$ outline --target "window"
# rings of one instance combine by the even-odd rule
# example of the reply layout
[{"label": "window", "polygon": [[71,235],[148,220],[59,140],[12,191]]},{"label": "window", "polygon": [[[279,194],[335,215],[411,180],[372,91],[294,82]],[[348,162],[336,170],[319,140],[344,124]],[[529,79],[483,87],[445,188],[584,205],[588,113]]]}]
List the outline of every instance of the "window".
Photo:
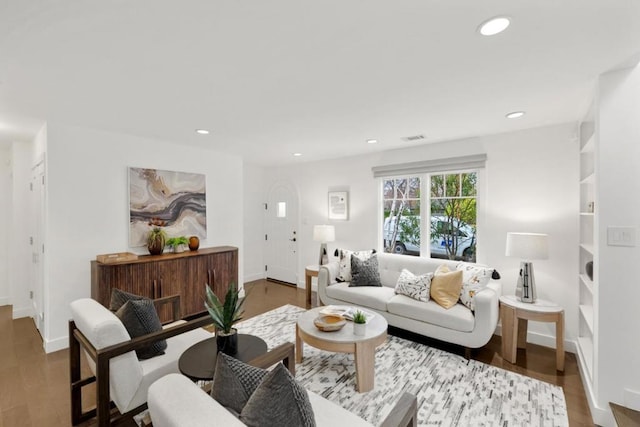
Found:
[{"label": "window", "polygon": [[[463,172],[427,173],[416,176],[386,178],[382,180],[383,222],[383,245],[386,252],[411,255],[424,255],[433,257],[463,260],[475,262],[477,210],[477,171]],[[421,191],[424,183],[429,191]],[[425,211],[421,210],[421,206],[428,207]],[[422,245],[422,240],[430,244]],[[423,227],[426,222],[429,226]]]}]

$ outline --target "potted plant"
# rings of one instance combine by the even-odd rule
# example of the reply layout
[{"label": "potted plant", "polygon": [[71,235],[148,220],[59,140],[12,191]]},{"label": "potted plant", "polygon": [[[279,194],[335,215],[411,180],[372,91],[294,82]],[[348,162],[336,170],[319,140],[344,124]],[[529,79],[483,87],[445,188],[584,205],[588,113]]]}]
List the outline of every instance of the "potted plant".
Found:
[{"label": "potted plant", "polygon": [[209,285],[206,285],[206,297],[205,306],[213,321],[216,331],[216,341],[218,350],[231,355],[237,353],[237,330],[231,326],[241,319],[244,313],[243,307],[245,298],[240,299],[237,287],[232,283],[225,296],[224,303],[214,294]]},{"label": "potted plant", "polygon": [[186,246],[189,242],[187,238],[184,236],[177,236],[179,237],[174,237],[167,239],[166,244],[168,246],[172,248],[175,253],[179,253],[184,251],[186,247]]},{"label": "potted plant", "polygon": [[149,233],[147,237],[147,246],[148,250],[151,255],[159,255],[163,253],[166,242],[166,234],[164,230],[158,226],[154,226]]},{"label": "potted plant", "polygon": [[366,316],[364,312],[357,310],[353,315],[353,321],[354,335],[360,336],[365,335],[366,325]]}]

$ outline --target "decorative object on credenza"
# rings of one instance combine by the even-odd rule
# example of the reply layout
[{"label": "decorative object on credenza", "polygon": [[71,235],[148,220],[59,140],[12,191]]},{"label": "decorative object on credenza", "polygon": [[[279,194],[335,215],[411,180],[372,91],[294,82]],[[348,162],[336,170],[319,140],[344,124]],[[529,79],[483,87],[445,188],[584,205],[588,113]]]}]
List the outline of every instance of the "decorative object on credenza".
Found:
[{"label": "decorative object on credenza", "polygon": [[119,262],[123,262],[135,260],[138,258],[138,255],[128,252],[119,252],[121,253],[102,254],[96,256],[96,261],[103,264],[110,264]]},{"label": "decorative object on credenza", "polygon": [[321,242],[318,265],[324,265],[328,263],[327,247],[326,243],[335,241],[335,227],[332,225],[315,225],[313,229],[313,241]]},{"label": "decorative object on credenza", "polygon": [[165,247],[166,241],[166,232],[162,229],[160,225],[153,225],[154,223],[158,224],[152,220],[149,224],[153,227],[149,232],[147,236],[147,246],[148,250],[151,255],[159,255],[163,253]]},{"label": "decorative object on credenza", "polygon": [[198,250],[200,242],[198,236],[191,236],[189,239],[188,244],[189,248],[191,251],[195,251]]},{"label": "decorative object on credenza", "polygon": [[211,318],[216,330],[216,342],[218,351],[222,351],[226,354],[233,355],[237,353],[237,331],[233,326],[237,321],[241,320],[244,313],[243,305],[247,297],[239,299],[239,291],[235,284],[231,284],[222,303],[207,284],[206,286],[206,297],[205,306]]},{"label": "decorative object on credenza", "polygon": [[366,331],[366,323],[367,319],[365,313],[357,309],[353,315],[353,325],[354,335],[360,336],[364,336]]},{"label": "decorative object on credenza", "polygon": [[521,259],[519,275],[516,288],[516,295],[522,302],[533,303],[537,300],[537,294],[532,260],[540,260],[548,258],[548,243],[546,234],[532,233],[523,233],[509,232],[507,235],[505,256],[517,257]]},{"label": "decorative object on credenza", "polygon": [[172,236],[189,236],[193,235],[206,239],[206,178],[205,174],[189,173],[131,167],[129,171],[129,194],[130,206],[129,243],[130,247],[144,246],[147,233],[147,223],[153,218],[158,218],[165,222],[164,226],[167,233]]},{"label": "decorative object on credenza", "polygon": [[588,276],[590,280],[593,280],[593,261],[590,261],[585,264],[585,272],[587,276]]},{"label": "decorative object on credenza", "polygon": [[333,191],[328,193],[328,218],[335,220],[348,220],[348,192],[344,191]]},{"label": "decorative object on credenza", "polygon": [[177,236],[179,237],[174,237],[167,239],[166,244],[168,246],[173,249],[174,254],[175,253],[180,253],[185,251],[186,249],[187,244],[189,243],[188,239],[184,236]]}]

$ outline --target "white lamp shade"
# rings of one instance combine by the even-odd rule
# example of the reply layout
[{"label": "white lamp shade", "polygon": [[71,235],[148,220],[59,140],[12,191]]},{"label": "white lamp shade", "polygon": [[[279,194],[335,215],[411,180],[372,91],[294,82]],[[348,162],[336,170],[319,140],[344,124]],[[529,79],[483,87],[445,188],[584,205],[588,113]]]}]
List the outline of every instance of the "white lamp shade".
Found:
[{"label": "white lamp shade", "polygon": [[333,242],[335,239],[335,227],[332,225],[315,225],[313,229],[313,240],[320,242]]},{"label": "white lamp shade", "polygon": [[523,260],[529,260],[548,259],[548,234],[529,233],[507,232],[506,249],[505,256],[517,257]]}]

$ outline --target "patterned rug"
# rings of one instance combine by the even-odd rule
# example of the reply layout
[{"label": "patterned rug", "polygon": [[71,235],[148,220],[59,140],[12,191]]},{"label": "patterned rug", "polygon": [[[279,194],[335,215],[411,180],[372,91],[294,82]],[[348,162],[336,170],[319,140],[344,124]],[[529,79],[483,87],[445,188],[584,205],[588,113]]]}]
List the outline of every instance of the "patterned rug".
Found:
[{"label": "patterned rug", "polygon": [[[355,366],[352,354],[332,353],[305,346],[303,363],[296,366],[296,377],[306,388],[332,401],[376,425],[383,421],[404,390],[418,396],[418,425],[446,426],[568,426],[567,412],[563,391],[560,387],[475,361],[421,344],[390,335],[386,343],[377,348],[375,360],[375,389],[366,393],[355,393]],[[250,333],[264,339],[270,349],[287,341],[295,343],[295,325],[297,318],[304,310],[291,304],[279,308],[236,324],[240,333]]]}]

